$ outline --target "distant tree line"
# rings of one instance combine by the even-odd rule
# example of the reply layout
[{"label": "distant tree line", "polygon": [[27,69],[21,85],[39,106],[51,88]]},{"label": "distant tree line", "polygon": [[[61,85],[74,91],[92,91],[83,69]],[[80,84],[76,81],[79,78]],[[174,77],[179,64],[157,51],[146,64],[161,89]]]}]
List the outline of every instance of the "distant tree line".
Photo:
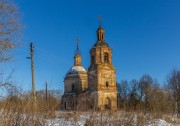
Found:
[{"label": "distant tree line", "polygon": [[174,114],[175,112],[179,117],[180,113],[180,71],[175,69],[169,74],[167,78],[166,83],[161,84],[155,79],[153,79],[150,75],[146,74],[142,76],[139,80],[134,79],[130,81],[124,80],[120,81],[122,82],[117,83],[118,99],[118,109],[126,111],[137,111],[147,113],[151,112],[158,113],[170,113]]}]

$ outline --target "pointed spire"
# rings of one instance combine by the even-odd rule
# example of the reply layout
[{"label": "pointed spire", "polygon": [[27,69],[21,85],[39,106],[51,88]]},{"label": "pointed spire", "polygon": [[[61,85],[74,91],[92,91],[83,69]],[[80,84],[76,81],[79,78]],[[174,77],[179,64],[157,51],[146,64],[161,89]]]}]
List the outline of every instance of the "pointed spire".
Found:
[{"label": "pointed spire", "polygon": [[75,55],[78,54],[80,54],[79,45],[79,41],[80,41],[78,37],[77,36],[76,43],[76,48]]},{"label": "pointed spire", "polygon": [[78,36],[76,40],[77,44],[77,51],[79,51],[79,40]]},{"label": "pointed spire", "polygon": [[82,66],[82,59],[79,48],[79,38],[77,36],[76,43],[77,44],[74,58],[74,65],[77,66]]}]

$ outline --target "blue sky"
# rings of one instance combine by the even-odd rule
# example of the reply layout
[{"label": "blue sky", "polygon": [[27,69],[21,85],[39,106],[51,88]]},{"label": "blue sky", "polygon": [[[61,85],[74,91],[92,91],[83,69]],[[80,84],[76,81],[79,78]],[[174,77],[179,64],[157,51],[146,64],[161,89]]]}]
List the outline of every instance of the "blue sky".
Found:
[{"label": "blue sky", "polygon": [[66,73],[73,64],[73,58],[76,45],[76,38],[79,37],[80,41],[80,48],[83,59],[83,66],[87,69],[90,63],[89,51],[96,41],[96,31],[99,26],[98,18],[99,16],[103,17],[103,27],[105,30],[105,39],[113,50],[113,63],[116,69],[117,77],[118,82],[124,79],[130,80],[135,78],[138,79],[145,73],[149,74],[160,82],[164,82],[168,73],[174,68],[180,69],[180,0],[99,0],[43,0],[14,0],[19,6],[22,13],[22,21],[26,27],[25,28],[21,40],[23,44],[14,53],[14,59],[3,67],[8,70],[13,69],[15,70],[14,75],[14,80],[25,89],[31,89],[31,84],[30,61],[24,58],[29,55],[29,43],[33,42],[36,47],[35,54],[35,77],[37,89],[43,89],[45,86],[45,81],[47,81],[50,89],[63,89],[63,79]]}]

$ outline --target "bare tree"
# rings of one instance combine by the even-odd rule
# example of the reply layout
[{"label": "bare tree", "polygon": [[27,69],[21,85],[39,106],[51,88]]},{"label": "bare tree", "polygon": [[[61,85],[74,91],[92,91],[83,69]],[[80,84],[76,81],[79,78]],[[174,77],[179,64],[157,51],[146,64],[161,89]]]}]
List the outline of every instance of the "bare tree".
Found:
[{"label": "bare tree", "polygon": [[19,93],[19,90],[17,86],[16,87],[13,81],[13,76],[12,78],[13,74],[13,71],[11,72],[6,76],[2,73],[0,73],[0,93],[1,91],[0,95],[0,99],[4,99],[3,98],[11,95],[11,96],[15,95]]},{"label": "bare tree", "polygon": [[129,94],[129,104],[130,108],[134,110],[137,109],[138,101],[139,101],[138,96],[138,84],[139,82],[137,80],[133,79],[133,80],[129,82],[130,89]]},{"label": "bare tree", "polygon": [[18,36],[19,38],[20,33],[22,26],[21,28],[20,17],[20,13],[17,6],[13,1],[14,0],[0,0],[0,62],[6,61],[10,59],[12,57],[9,54],[13,48],[17,45],[18,41]]},{"label": "bare tree", "polygon": [[139,82],[139,87],[138,85],[139,89],[139,96],[141,103],[141,107],[143,107],[143,110],[147,111],[149,107],[149,92],[151,88],[152,84],[153,86],[153,81],[152,77],[146,74],[142,76]]},{"label": "bare tree", "polygon": [[180,71],[175,69],[175,70],[172,71],[168,77],[167,82],[168,80],[168,84],[170,88],[172,93],[173,93],[173,97],[176,103],[176,108],[175,106],[176,110],[177,116],[180,117]]},{"label": "bare tree", "polygon": [[128,102],[128,93],[129,87],[128,86],[128,82],[129,81],[123,80],[119,83],[117,83],[118,97],[119,108],[122,109],[127,109],[128,105],[127,106]]}]

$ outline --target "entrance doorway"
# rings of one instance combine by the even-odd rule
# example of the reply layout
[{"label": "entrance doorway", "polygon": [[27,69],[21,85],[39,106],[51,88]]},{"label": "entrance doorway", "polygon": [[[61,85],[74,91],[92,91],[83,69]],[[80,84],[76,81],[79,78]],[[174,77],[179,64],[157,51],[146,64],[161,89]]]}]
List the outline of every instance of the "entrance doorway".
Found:
[{"label": "entrance doorway", "polygon": [[106,97],[105,102],[105,109],[111,109],[111,99],[108,97]]},{"label": "entrance doorway", "polygon": [[67,108],[67,104],[68,103],[64,102],[64,107],[65,111]]}]

